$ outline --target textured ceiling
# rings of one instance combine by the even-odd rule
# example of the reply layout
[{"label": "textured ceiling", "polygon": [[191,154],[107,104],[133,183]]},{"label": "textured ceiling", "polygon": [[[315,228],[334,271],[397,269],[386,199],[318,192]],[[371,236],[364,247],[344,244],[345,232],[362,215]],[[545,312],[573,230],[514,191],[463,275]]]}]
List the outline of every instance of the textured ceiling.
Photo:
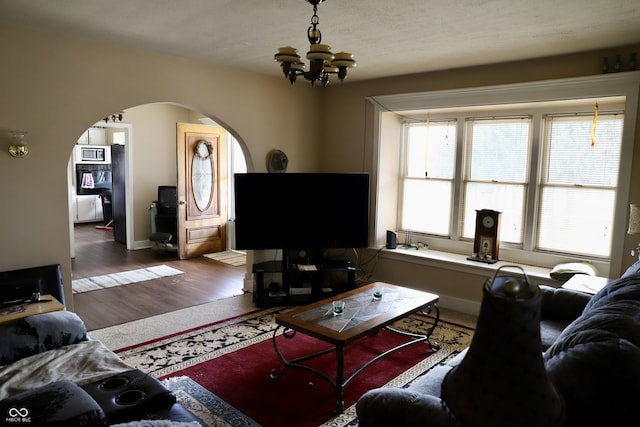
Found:
[{"label": "textured ceiling", "polygon": [[[318,6],[319,25],[324,41],[336,51],[347,51],[354,54],[359,65],[349,75],[349,81],[563,54],[640,43],[640,0],[328,0]],[[71,34],[88,39],[160,52],[276,75],[281,73],[273,56],[279,46],[291,45],[304,54],[308,48],[306,33],[312,13],[312,6],[304,0],[0,0],[0,22],[32,26],[45,30]]]}]

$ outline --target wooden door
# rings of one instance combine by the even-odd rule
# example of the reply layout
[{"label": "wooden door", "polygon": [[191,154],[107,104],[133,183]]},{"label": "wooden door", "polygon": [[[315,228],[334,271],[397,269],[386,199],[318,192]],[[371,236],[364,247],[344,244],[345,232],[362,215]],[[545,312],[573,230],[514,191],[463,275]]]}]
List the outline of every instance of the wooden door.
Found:
[{"label": "wooden door", "polygon": [[178,242],[180,259],[192,258],[207,253],[226,251],[227,204],[227,131],[222,127],[188,124],[177,124],[178,184]]}]

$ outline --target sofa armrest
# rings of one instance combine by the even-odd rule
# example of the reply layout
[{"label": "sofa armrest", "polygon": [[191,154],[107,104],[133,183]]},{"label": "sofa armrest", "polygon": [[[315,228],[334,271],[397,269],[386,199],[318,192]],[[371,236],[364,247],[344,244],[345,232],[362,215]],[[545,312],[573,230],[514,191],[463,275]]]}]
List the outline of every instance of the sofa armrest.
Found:
[{"label": "sofa armrest", "polygon": [[435,427],[455,425],[454,417],[446,408],[443,401],[438,397],[424,394],[420,394],[410,390],[395,388],[379,388],[367,392],[357,401],[356,408],[360,427],[386,427],[390,426],[421,427]]},{"label": "sofa armrest", "polygon": [[591,299],[591,295],[581,292],[573,290],[561,288],[556,288],[544,285],[539,285],[542,294],[541,311],[541,318],[566,323],[570,323],[581,315],[585,307]]},{"label": "sofa armrest", "polygon": [[149,414],[160,409],[172,407],[176,402],[176,396],[156,378],[139,370],[135,369],[91,383],[83,385],[82,389],[88,393],[100,406],[104,412],[110,424],[123,422],[136,419],[149,419]]},{"label": "sofa armrest", "polygon": [[64,380],[45,385],[41,387],[18,394],[0,401],[0,412],[6,425],[61,426],[100,426],[105,425],[106,417],[99,405],[81,388],[71,381]]},{"label": "sofa armrest", "polygon": [[85,324],[75,313],[67,311],[58,311],[30,316],[0,325],[0,361],[0,365],[7,365],[23,358],[64,346],[87,340],[87,332]]}]

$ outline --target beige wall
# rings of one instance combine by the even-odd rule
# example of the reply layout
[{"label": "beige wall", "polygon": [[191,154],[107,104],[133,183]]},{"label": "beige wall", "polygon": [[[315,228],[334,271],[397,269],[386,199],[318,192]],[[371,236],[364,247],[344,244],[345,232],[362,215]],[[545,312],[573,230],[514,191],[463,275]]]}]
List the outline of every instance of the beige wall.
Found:
[{"label": "beige wall", "polygon": [[[311,88],[302,82],[292,86],[283,78],[269,77],[181,59],[76,40],[17,27],[0,27],[0,57],[4,58],[0,72],[0,129],[28,131],[31,153],[25,159],[13,159],[6,152],[6,142],[0,154],[0,234],[3,239],[0,271],[54,263],[62,264],[66,288],[69,296],[71,275],[67,191],[67,164],[75,139],[90,125],[108,114],[137,106],[162,102],[174,103],[210,117],[231,131],[243,147],[251,171],[264,171],[266,154],[273,148],[282,149],[289,155],[289,171],[369,171],[372,163],[372,129],[366,118],[366,96],[428,91],[562,78],[597,74],[602,56],[631,51],[618,49],[553,58],[342,84],[333,82],[326,88]],[[456,298],[478,300],[483,277],[412,265],[399,261],[385,260],[378,265],[373,277],[432,290]],[[640,168],[634,168],[629,199],[640,203]],[[157,186],[144,174],[151,164],[136,170],[136,186]],[[135,149],[135,158],[147,156],[148,151],[140,146]],[[640,144],[636,144],[633,164],[639,164]],[[637,242],[629,238],[624,241],[625,251]],[[140,209],[150,201],[144,199],[136,209],[141,219]],[[134,128],[134,140],[139,136]]]},{"label": "beige wall", "polygon": [[132,125],[131,161],[133,166],[131,180],[133,192],[133,216],[132,220],[134,234],[133,238],[135,242],[148,240],[151,233],[150,214],[149,208],[152,202],[157,199],[157,186],[162,185],[177,185],[176,134],[176,123],[189,121],[190,111],[174,105],[166,104],[148,104],[143,106],[128,109],[124,121]]},{"label": "beige wall", "polygon": [[57,263],[62,265],[66,292],[70,295],[71,274],[67,166],[73,145],[85,129],[106,115],[128,108],[156,102],[172,102],[211,117],[232,132],[244,147],[256,171],[266,171],[264,160],[269,150],[279,148],[288,153],[292,170],[311,170],[318,167],[315,136],[318,132],[317,110],[311,89],[301,85],[294,88],[285,80],[159,55],[95,44],[17,27],[3,26],[0,30],[0,57],[4,58],[0,73],[0,130],[27,130],[31,154],[24,159],[13,159],[6,151],[8,143],[3,141],[0,156],[0,232],[3,242],[0,271]]}]

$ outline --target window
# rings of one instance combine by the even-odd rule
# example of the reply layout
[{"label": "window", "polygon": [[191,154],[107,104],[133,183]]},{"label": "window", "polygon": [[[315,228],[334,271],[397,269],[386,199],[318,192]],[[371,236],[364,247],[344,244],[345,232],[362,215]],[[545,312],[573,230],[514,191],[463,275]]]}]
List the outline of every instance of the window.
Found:
[{"label": "window", "polygon": [[610,255],[617,183],[621,151],[623,118],[622,114],[599,115],[595,123],[595,131],[592,136],[594,121],[593,116],[558,117],[548,116],[544,118],[544,156],[543,171],[540,188],[540,209],[537,236],[537,247],[541,249],[606,257]]},{"label": "window", "polygon": [[467,121],[467,157],[464,187],[464,209],[463,222],[464,226],[462,236],[466,238],[474,238],[476,210],[486,208],[501,211],[501,241],[522,244],[522,239],[524,214],[527,185],[531,132],[531,119],[527,117],[498,119],[471,119]]},{"label": "window", "polygon": [[[474,238],[476,209],[492,209],[502,212],[500,240],[514,248],[603,259],[610,258],[615,204],[622,143],[623,114],[608,107],[596,119],[592,145],[592,132],[594,128],[594,99],[569,107],[553,103],[497,106],[490,107],[502,115],[478,115],[476,111],[458,111],[453,116],[418,123],[413,119],[406,120],[403,126],[404,144],[401,153],[402,172],[399,184],[399,230],[453,240],[468,241]],[[560,114],[549,111],[566,110]]]},{"label": "window", "polygon": [[445,122],[430,123],[425,125],[408,125],[404,159],[405,165],[401,184],[403,188],[401,204],[400,228],[409,231],[413,230],[425,233],[444,236],[449,235],[454,179],[456,144],[456,129],[455,122]]},{"label": "window", "polygon": [[[371,132],[374,223],[372,244],[379,248],[385,246],[386,230],[398,231],[400,244],[423,242],[429,245],[429,251],[395,251],[384,256],[429,265],[446,265],[476,272],[485,268],[456,261],[471,254],[473,248],[474,210],[485,208],[484,203],[471,201],[473,187],[479,185],[501,188],[522,195],[523,200],[506,195],[500,199],[513,205],[501,205],[502,217],[500,259],[506,262],[550,268],[559,263],[587,259],[597,268],[601,276],[619,276],[629,263],[629,254],[625,249],[629,203],[637,203],[637,186],[631,180],[632,163],[640,101],[640,77],[633,73],[611,73],[603,75],[482,87],[376,96],[368,98],[367,118]],[[528,123],[526,147],[525,179],[511,163],[509,174],[501,170],[496,180],[485,180],[474,161],[474,142],[481,144],[479,125],[502,126],[501,121]],[[431,142],[437,138],[430,133],[442,126],[447,127],[448,145],[441,142],[440,147],[449,150],[445,157]],[[595,144],[591,145],[595,102],[599,105],[594,138]],[[418,149],[407,146],[410,135],[414,135]],[[522,214],[507,218],[507,212],[522,209]],[[564,237],[559,239],[553,230],[559,230]],[[427,148],[427,127],[430,131]]]}]

